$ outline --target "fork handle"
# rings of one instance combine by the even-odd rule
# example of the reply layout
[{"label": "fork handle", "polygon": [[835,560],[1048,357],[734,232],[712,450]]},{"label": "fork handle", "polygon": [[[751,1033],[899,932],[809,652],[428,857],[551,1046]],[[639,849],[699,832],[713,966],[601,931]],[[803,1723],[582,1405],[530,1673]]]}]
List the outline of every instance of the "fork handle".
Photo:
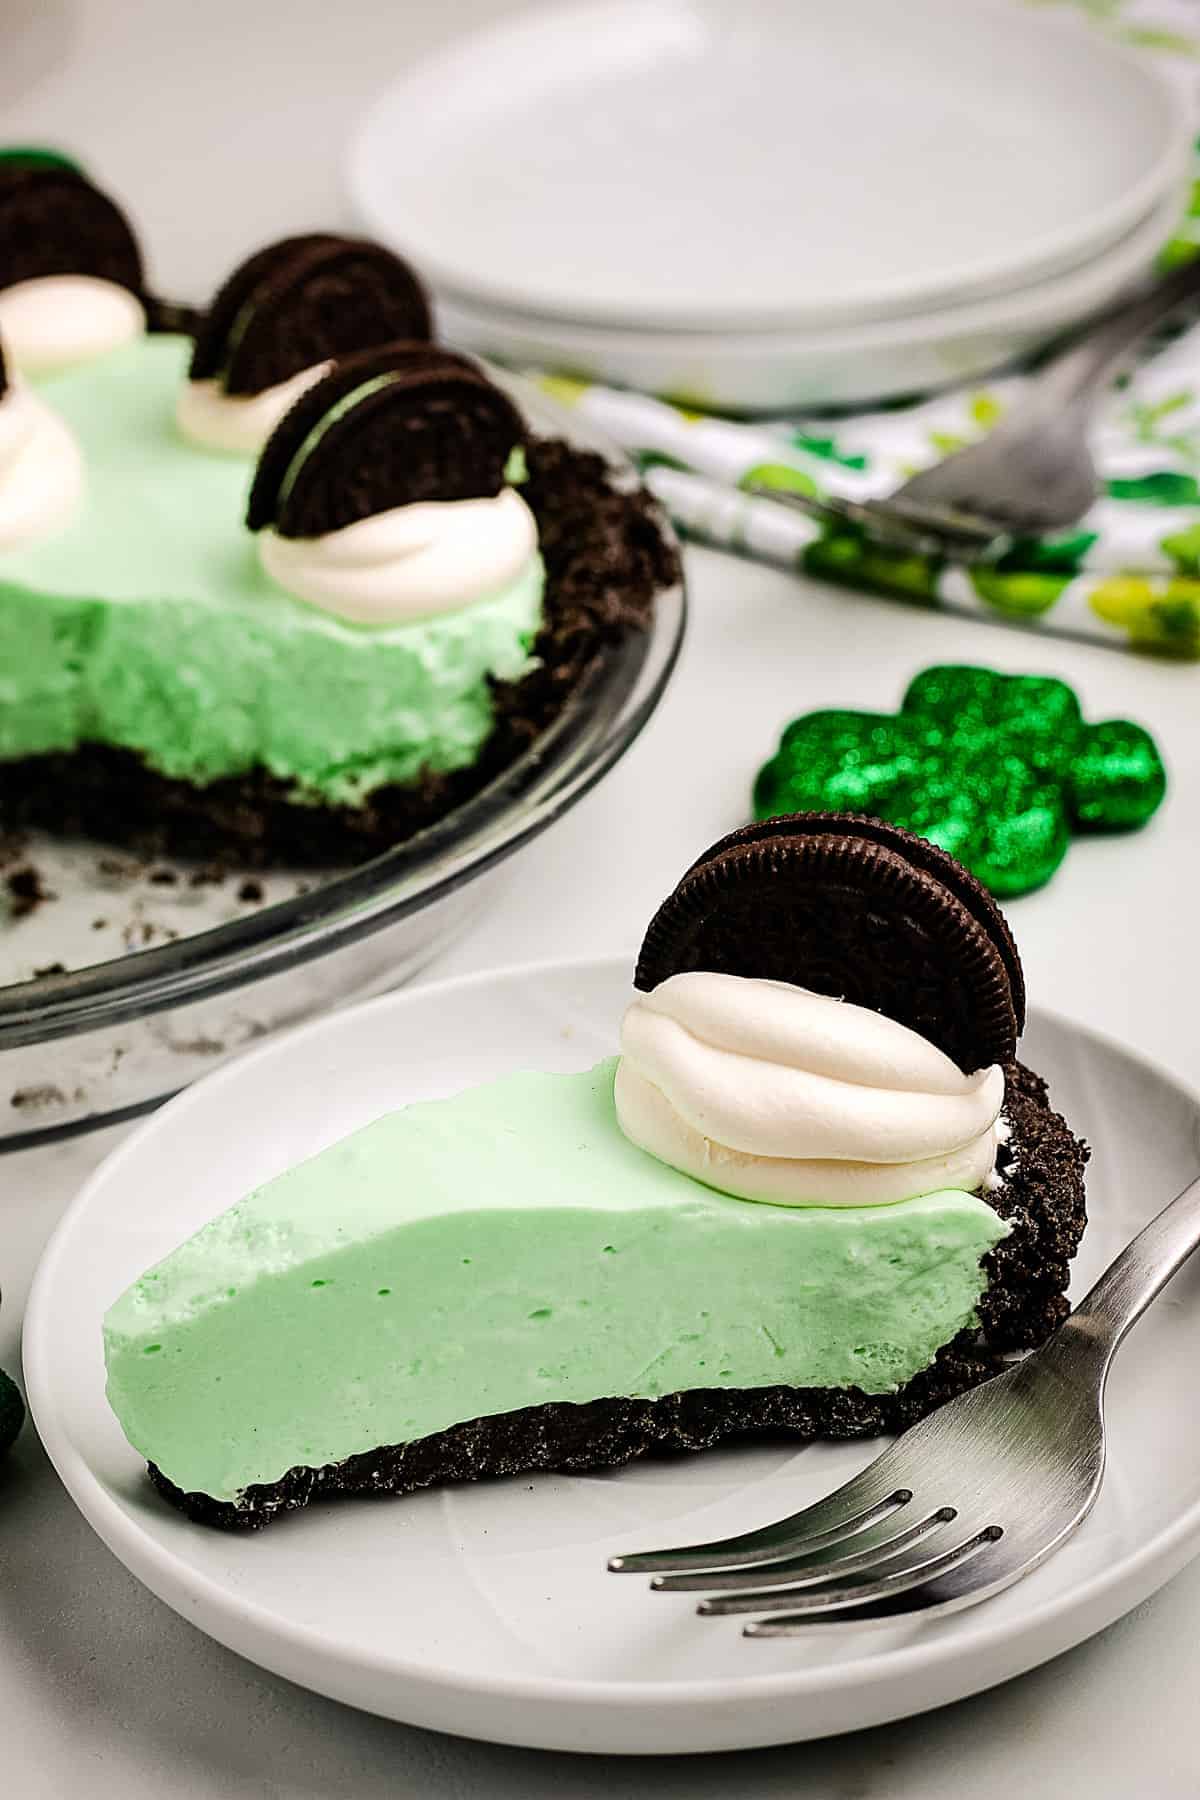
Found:
[{"label": "fork handle", "polygon": [[1043,367],[1028,398],[1031,405],[1053,411],[1072,405],[1086,405],[1117,375],[1129,354],[1147,334],[1189,300],[1200,298],[1200,255],[1154,281],[1136,297],[1121,302],[1088,329],[1083,337]]},{"label": "fork handle", "polygon": [[1059,1337],[1085,1342],[1092,1353],[1099,1353],[1102,1369],[1106,1369],[1124,1336],[1200,1244],[1200,1179],[1194,1180],[1127,1245],[1101,1276],[1064,1325]]}]

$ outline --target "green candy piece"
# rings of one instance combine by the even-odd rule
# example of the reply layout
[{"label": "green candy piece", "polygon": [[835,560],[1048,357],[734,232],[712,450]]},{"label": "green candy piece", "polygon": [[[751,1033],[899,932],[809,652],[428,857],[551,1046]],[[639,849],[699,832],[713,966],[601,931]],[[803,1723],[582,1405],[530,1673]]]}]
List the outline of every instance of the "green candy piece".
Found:
[{"label": "green candy piece", "polygon": [[992,803],[977,854],[966,864],[996,897],[1011,898],[1044,885],[1058,869],[1070,844],[1070,821],[1061,787],[1038,780],[1013,760],[1007,787],[1002,785],[988,796]]},{"label": "green candy piece", "polygon": [[0,1456],[4,1455],[15,1441],[24,1420],[25,1410],[21,1396],[15,1384],[4,1372],[0,1370]]},{"label": "green candy piece", "polygon": [[1064,780],[1075,740],[1084,725],[1077,698],[1067,684],[1053,677],[1005,677],[983,668],[946,664],[923,671],[912,680],[902,703],[902,714],[913,720],[937,723],[946,739],[959,747],[961,755],[974,756],[986,741],[999,758],[1007,754],[1013,737],[1019,739],[1022,759],[1036,770]]},{"label": "green candy piece", "polygon": [[1165,795],[1166,772],[1154,741],[1142,727],[1124,720],[1108,720],[1085,729],[1072,764],[1068,792],[1073,827],[1081,832],[1139,828],[1149,819]]},{"label": "green candy piece", "polygon": [[1013,897],[1045,884],[1065,858],[1072,832],[1129,829],[1145,824],[1164,797],[1167,777],[1154,741],[1142,728],[1121,719],[1087,725],[1071,687],[1054,677],[1008,676],[970,665],[938,665],[915,676],[896,715],[831,709],[805,715],[786,726],[778,752],[760,770],[753,788],[757,819],[794,811],[827,810],[867,813],[912,830],[950,852],[999,897]]},{"label": "green candy piece", "polygon": [[829,809],[890,816],[889,807],[923,780],[927,750],[922,735],[890,716],[830,711],[815,713],[794,722],[785,732],[779,754],[760,771],[755,788],[756,816],[763,818],[786,812]]}]

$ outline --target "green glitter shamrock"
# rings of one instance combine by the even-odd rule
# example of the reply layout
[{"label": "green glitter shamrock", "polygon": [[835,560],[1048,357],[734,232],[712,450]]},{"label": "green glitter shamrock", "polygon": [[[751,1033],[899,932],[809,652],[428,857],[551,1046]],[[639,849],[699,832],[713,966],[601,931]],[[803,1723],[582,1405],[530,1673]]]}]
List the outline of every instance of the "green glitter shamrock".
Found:
[{"label": "green glitter shamrock", "polygon": [[1072,832],[1132,829],[1145,824],[1163,798],[1167,779],[1157,748],[1146,730],[1122,719],[1087,724],[1071,687],[1056,678],[1000,674],[982,667],[947,665],[928,668],[913,678],[897,715],[835,710],[810,713],[787,725],[777,754],[759,771],[754,790],[754,815],[761,819],[793,811],[834,810],[869,814],[910,829],[951,853],[999,897],[1011,897],[1045,884],[1066,854]]}]

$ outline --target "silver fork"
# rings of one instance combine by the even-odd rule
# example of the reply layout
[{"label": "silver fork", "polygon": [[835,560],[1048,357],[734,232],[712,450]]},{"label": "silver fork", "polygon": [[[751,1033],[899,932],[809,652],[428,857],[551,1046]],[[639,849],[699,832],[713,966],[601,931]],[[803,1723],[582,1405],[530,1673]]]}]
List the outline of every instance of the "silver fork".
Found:
[{"label": "silver fork", "polygon": [[997,554],[1016,538],[1036,535],[1077,523],[1096,498],[1099,484],[1088,440],[1095,402],[1141,340],[1185,303],[1200,296],[1200,257],[1168,273],[1094,323],[1079,340],[1048,362],[1031,382],[1017,407],[983,438],[913,477],[890,496],[859,501],[831,496],[812,498],[753,483],[746,490],[827,520],[831,516],[861,528],[877,540],[907,550],[963,558]]},{"label": "silver fork", "polygon": [[616,1556],[607,1565],[616,1573],[653,1573],[656,1592],[707,1592],[698,1609],[704,1615],[769,1614],[744,1627],[744,1636],[796,1636],[816,1623],[861,1626],[946,1614],[984,1600],[1036,1568],[1072,1534],[1090,1512],[1101,1486],[1105,1459],[1103,1403],[1108,1370],[1125,1334],[1200,1243],[1200,1178],[1192,1183],[1122,1251],[1070,1317],[1043,1347],[992,1380],[966,1393],[909,1429],[857,1476],[815,1505],[747,1534],[706,1544]]}]

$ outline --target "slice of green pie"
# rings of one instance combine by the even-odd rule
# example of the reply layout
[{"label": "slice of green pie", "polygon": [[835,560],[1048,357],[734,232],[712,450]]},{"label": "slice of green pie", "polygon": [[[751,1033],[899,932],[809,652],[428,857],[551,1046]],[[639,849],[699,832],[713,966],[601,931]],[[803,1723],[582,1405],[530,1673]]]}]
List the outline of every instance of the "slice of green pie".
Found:
[{"label": "slice of green pie", "polygon": [[[109,1403],[164,1494],[195,1518],[223,1526],[254,1526],[321,1495],[388,1492],[529,1469],[611,1467],[654,1448],[697,1449],[739,1434],[850,1435],[896,1428],[993,1371],[1001,1351],[1043,1338],[1062,1314],[1067,1265],[1082,1228],[1082,1147],[1048,1103],[1043,1082],[1014,1059],[1020,965],[989,899],[928,845],[902,863],[892,827],[815,827],[793,820],[774,823],[770,880],[795,929],[787,938],[810,988],[765,974],[665,968],[691,944],[715,955],[740,900],[754,893],[740,844],[715,851],[685,878],[648,933],[638,977],[644,993],[625,1016],[621,1057],[578,1075],[525,1073],[386,1115],[242,1199],[137,1280],[104,1321]],[[829,870],[861,964],[920,917],[926,950],[944,959],[944,985],[890,986],[887,1012],[841,999],[849,976],[825,946],[821,965],[803,962],[800,908],[826,902]]]}]

